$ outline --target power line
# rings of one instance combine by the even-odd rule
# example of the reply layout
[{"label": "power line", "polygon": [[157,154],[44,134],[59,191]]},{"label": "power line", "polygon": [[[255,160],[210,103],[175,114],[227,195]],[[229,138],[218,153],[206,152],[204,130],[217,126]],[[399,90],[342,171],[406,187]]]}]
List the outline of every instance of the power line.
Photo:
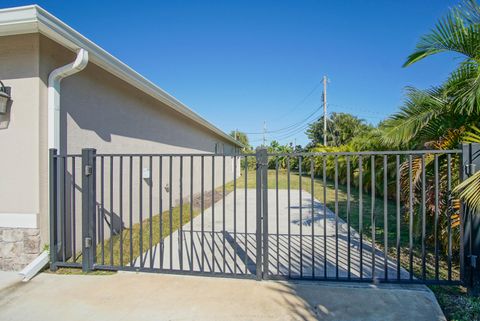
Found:
[{"label": "power line", "polygon": [[[284,140],[291,137],[296,135],[306,130],[314,121],[312,121],[302,126],[292,129],[289,131],[278,136],[272,138],[272,140],[278,140],[276,141]],[[315,121],[317,121],[316,118]]]},{"label": "power line", "polygon": [[275,133],[279,133],[285,131],[287,131],[301,125],[312,118],[316,113],[322,109],[322,105],[318,107],[311,113],[305,118],[300,121],[285,127],[278,129],[269,131],[255,132],[247,132],[244,134],[253,135],[263,135],[264,133],[268,133],[270,134]]},{"label": "power line", "polygon": [[[299,106],[306,102],[307,99],[319,88],[322,83],[323,82],[318,82],[299,102],[287,111],[279,116],[280,117],[273,118],[273,120],[277,120],[282,118],[284,117],[293,111],[297,110],[298,106]],[[304,118],[303,120],[283,128],[278,129],[269,131],[266,132],[268,133],[274,133],[284,131],[301,124],[306,121]],[[245,132],[245,134],[252,135],[262,135],[264,134],[263,130],[262,132]],[[316,108],[311,115],[307,116],[308,119],[313,113],[317,112]]]},{"label": "power line", "polygon": [[263,146],[266,146],[266,130],[267,132],[266,128],[267,129],[266,125],[266,121],[264,121],[263,134]]},{"label": "power line", "polygon": [[[286,139],[294,136],[302,132],[306,129],[312,124],[310,123],[309,123],[290,132],[280,135],[281,136],[272,137],[270,141],[276,140],[277,141],[282,141]],[[252,143],[261,142],[264,140],[262,139],[256,139],[258,140],[254,140],[250,141]]]},{"label": "power line", "polygon": [[[323,76],[322,82],[323,84],[323,104],[309,116],[306,120],[307,120],[311,117],[310,116],[314,114],[318,111],[323,107],[324,127],[324,132],[325,134],[326,133],[327,127],[327,80],[328,82],[327,76]],[[303,126],[299,126],[304,123],[302,121],[301,123],[297,123],[299,127],[295,126],[288,126],[292,129],[289,132],[285,133],[279,137],[276,138],[276,140],[284,140],[290,137],[294,136],[303,131],[311,125],[311,123],[310,122]],[[324,144],[326,147],[326,135],[324,134]]]},{"label": "power line", "polygon": [[[292,137],[300,133],[309,127],[313,122],[311,121],[305,124],[304,123],[309,120],[313,115],[324,107],[323,103],[322,106],[319,107],[312,113],[307,117],[301,121],[286,127],[277,130],[271,131],[267,131],[267,133],[275,133],[279,135],[273,137],[269,140],[283,141]],[[384,119],[380,115],[388,116],[388,114],[380,113],[376,112],[372,110],[367,110],[367,112],[364,112],[365,108],[361,108],[363,112],[358,112],[358,108],[347,107],[347,106],[336,104],[331,104],[327,103],[326,107],[332,107],[332,106],[353,111],[355,112],[354,114],[358,116],[365,116],[371,118],[375,118]],[[251,143],[259,142],[263,141],[263,138],[258,140],[252,140]],[[329,113],[325,113],[325,107],[324,111],[324,115],[327,115],[325,118],[328,122],[328,114]],[[332,108],[330,108],[330,112],[332,112]],[[327,82],[328,84],[328,77]],[[314,120],[317,121],[317,119]]]},{"label": "power line", "polygon": [[308,124],[298,129],[297,130],[285,135],[279,137],[275,137],[275,140],[279,141],[284,140],[288,138],[292,137],[302,132],[310,126],[312,124]]},{"label": "power line", "polygon": [[315,85],[309,93],[296,105],[291,109],[276,119],[280,119],[295,109],[306,101],[320,86],[323,82],[324,87],[323,100],[323,104],[312,111],[308,116],[301,120],[288,126],[282,128],[269,131],[266,130],[266,123],[264,120],[264,127],[262,132],[247,132],[244,134],[251,135],[263,135],[262,139],[254,140],[250,142],[258,142],[262,141],[264,146],[266,143],[266,134],[276,134],[280,135],[273,140],[283,140],[287,138],[291,137],[303,131],[311,125],[311,119],[314,115],[316,117],[317,112],[323,108],[325,121],[326,119],[326,110],[327,106],[326,101],[326,83],[327,79],[325,75],[320,83]]},{"label": "power line", "polygon": [[301,105],[319,88],[322,83],[323,82],[318,82],[307,95],[303,97],[300,101],[286,112],[275,118],[273,119],[277,120],[280,119],[284,117],[293,111],[294,111]]}]

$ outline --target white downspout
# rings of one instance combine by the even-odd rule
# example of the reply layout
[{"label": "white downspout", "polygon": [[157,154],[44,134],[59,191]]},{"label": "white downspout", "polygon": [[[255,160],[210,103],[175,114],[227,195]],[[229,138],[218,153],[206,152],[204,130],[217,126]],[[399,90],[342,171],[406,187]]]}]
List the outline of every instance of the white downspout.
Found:
[{"label": "white downspout", "polygon": [[[47,105],[48,111],[48,148],[56,148],[59,153],[60,151],[60,86],[61,80],[82,70],[85,68],[88,62],[88,50],[80,49],[74,62],[63,66],[56,69],[51,72],[48,79],[48,101]],[[38,257],[22,270],[19,274],[24,278],[23,281],[28,281],[40,271],[49,261],[49,255],[47,251],[43,251]]]},{"label": "white downspout", "polygon": [[55,148],[60,153],[60,87],[61,80],[82,70],[85,68],[88,62],[88,52],[84,49],[80,49],[74,62],[63,66],[56,69],[51,72],[48,79],[48,101],[47,105],[48,109],[48,148]]}]

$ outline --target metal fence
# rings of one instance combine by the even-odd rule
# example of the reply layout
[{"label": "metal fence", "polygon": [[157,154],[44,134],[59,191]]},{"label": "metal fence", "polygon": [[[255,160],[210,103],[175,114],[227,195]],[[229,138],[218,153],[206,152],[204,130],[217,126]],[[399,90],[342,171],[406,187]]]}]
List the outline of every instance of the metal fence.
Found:
[{"label": "metal fence", "polygon": [[268,279],[292,279],[400,282],[451,284],[470,283],[475,270],[475,245],[473,232],[478,225],[470,212],[454,198],[452,189],[468,175],[464,166],[473,163],[472,149],[471,145],[458,150],[444,150],[270,154],[263,148],[249,155],[185,154],[98,154],[92,149],[84,149],[81,155],[58,155],[55,150],[50,150],[50,171],[51,255],[52,267],[81,267],[86,271],[95,269],[143,271]]}]

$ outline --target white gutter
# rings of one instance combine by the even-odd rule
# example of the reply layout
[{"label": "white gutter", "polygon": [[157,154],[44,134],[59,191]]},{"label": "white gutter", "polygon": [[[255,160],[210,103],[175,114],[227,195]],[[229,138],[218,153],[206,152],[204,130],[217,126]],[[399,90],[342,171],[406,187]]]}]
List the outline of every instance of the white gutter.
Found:
[{"label": "white gutter", "polygon": [[78,72],[84,69],[88,62],[88,52],[84,49],[80,49],[74,62],[63,66],[56,69],[51,72],[48,79],[48,101],[47,105],[48,111],[48,147],[57,149],[60,153],[60,87],[61,80]]},{"label": "white gutter", "polygon": [[29,6],[0,9],[0,36],[34,33],[40,33],[68,49],[75,51],[79,48],[83,48],[89,52],[89,61],[133,86],[188,118],[201,125],[233,145],[240,147],[244,147],[243,145],[192,110],[175,98],[166,92],[100,47],[60,20],[37,5],[31,5]]}]

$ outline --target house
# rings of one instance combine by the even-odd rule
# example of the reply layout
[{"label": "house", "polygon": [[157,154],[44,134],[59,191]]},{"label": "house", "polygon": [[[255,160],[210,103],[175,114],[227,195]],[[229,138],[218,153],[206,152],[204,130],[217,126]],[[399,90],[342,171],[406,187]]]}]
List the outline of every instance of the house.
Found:
[{"label": "house", "polygon": [[[241,146],[238,142],[100,47],[40,7],[35,5],[0,10],[0,79],[12,96],[6,112],[0,115],[0,213],[0,269],[5,270],[19,269],[35,258],[49,241],[49,205],[48,188],[49,148],[55,148],[61,154],[79,154],[82,148],[95,148],[98,153],[236,153]],[[215,185],[221,184],[221,166],[217,166],[216,178]],[[228,161],[228,171],[232,170],[233,163]],[[205,165],[207,171],[213,169]]]}]

